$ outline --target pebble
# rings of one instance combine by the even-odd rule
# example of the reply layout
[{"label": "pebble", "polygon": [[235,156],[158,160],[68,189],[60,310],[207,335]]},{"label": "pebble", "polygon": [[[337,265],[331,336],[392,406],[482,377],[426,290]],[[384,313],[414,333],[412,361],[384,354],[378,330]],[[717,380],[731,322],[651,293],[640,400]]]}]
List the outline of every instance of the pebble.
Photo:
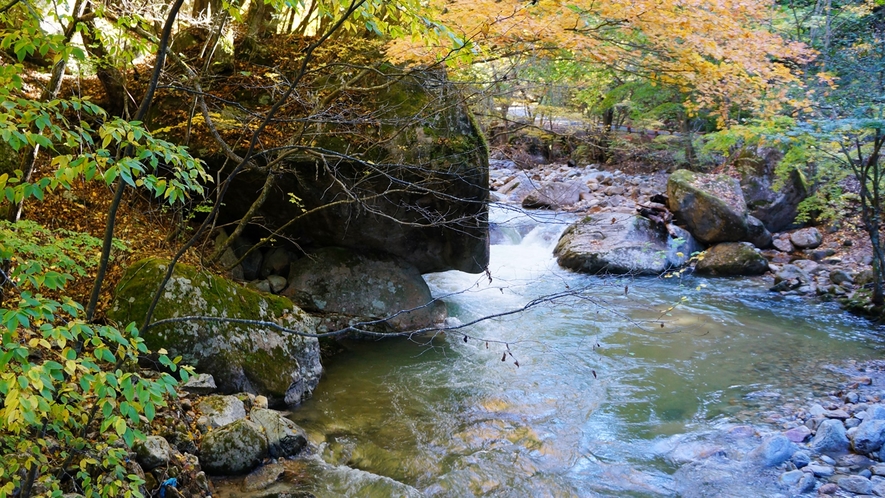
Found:
[{"label": "pebble", "polygon": [[813,475],[806,473],[802,473],[804,474],[797,484],[792,488],[795,495],[796,494],[800,494],[808,492],[814,489],[816,481]]},{"label": "pebble", "polygon": [[813,464],[809,464],[802,470],[813,473],[817,477],[829,477],[835,474],[834,467],[827,465]]},{"label": "pebble", "polygon": [[785,485],[790,486],[797,484],[806,473],[800,470],[794,470],[783,473],[780,477],[780,482]]},{"label": "pebble", "polygon": [[811,461],[810,454],[805,451],[798,451],[792,455],[791,460],[796,467],[800,469],[807,466]]},{"label": "pebble", "polygon": [[850,416],[846,411],[842,410],[827,410],[824,414],[825,418],[834,419],[845,420],[849,418]]},{"label": "pebble", "polygon": [[872,482],[866,478],[858,475],[842,476],[837,482],[838,486],[842,489],[851,493],[860,494],[869,494],[872,492],[873,486]]},{"label": "pebble", "polygon": [[787,438],[791,441],[795,443],[800,443],[805,441],[811,434],[811,430],[806,426],[803,425],[790,429],[784,433]]},{"label": "pebble", "polygon": [[818,494],[826,494],[831,495],[836,493],[839,489],[838,485],[834,483],[828,483],[821,486],[818,490]]}]

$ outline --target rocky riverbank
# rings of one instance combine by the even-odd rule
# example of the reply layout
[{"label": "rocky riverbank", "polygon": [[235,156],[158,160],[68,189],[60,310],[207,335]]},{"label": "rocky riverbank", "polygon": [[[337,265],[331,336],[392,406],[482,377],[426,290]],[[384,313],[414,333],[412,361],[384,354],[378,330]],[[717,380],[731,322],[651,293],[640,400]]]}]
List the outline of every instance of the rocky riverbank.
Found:
[{"label": "rocky riverbank", "polygon": [[[851,219],[826,227],[796,227],[769,234],[763,225],[761,237],[749,233],[737,238],[750,242],[713,244],[704,260],[675,257],[702,250],[705,246],[684,230],[687,226],[677,219],[677,224],[671,223],[673,217],[666,205],[669,174],[663,171],[629,175],[617,170],[609,171],[592,166],[544,165],[523,171],[510,161],[494,160],[490,163],[490,182],[493,202],[521,205],[525,209],[560,210],[582,215],[591,233],[589,242],[580,240],[582,227],[573,227],[578,239],[565,249],[557,248],[560,264],[568,268],[591,273],[609,273],[658,274],[688,264],[693,271],[715,276],[760,276],[773,291],[785,296],[801,296],[828,301],[837,300],[848,311],[875,316],[876,310],[867,304],[869,292],[866,287],[872,282],[871,251],[868,239]],[[760,212],[774,226],[791,226],[787,221]],[[745,192],[737,191],[734,195],[758,195],[758,182]],[[637,225],[635,219],[646,219],[648,227]],[[796,208],[780,205],[775,209],[780,212]],[[621,260],[629,260],[632,267],[621,264]],[[714,233],[712,240],[721,240],[720,235]],[[711,217],[709,213],[702,211],[699,216]],[[714,226],[709,232],[722,231]]]}]

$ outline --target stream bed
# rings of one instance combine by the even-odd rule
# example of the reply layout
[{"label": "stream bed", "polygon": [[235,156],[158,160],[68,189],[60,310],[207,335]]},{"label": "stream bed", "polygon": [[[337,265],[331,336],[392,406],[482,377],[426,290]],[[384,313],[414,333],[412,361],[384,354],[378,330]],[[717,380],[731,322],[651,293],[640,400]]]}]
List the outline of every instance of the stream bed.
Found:
[{"label": "stream bed", "polygon": [[[343,342],[346,351],[333,358],[314,396],[290,415],[304,429],[317,447],[316,463],[341,469],[348,467],[395,480],[426,496],[772,496],[790,496],[777,482],[777,471],[759,471],[736,465],[731,468],[684,467],[710,448],[719,448],[736,462],[759,442],[759,432],[779,430],[774,424],[790,403],[797,406],[846,382],[830,367],[880,357],[884,345],[878,331],[865,321],[841,312],[838,306],[771,294],[762,280],[588,276],[561,270],[552,257],[552,248],[570,219],[567,214],[527,215],[517,210],[495,207],[490,217],[495,228],[488,276],[449,272],[426,275],[434,295],[446,301],[453,324],[532,306],[525,310],[436,336],[396,340]],[[320,497],[350,494],[334,484],[310,491]],[[360,495],[398,495],[387,486],[361,488]]]}]

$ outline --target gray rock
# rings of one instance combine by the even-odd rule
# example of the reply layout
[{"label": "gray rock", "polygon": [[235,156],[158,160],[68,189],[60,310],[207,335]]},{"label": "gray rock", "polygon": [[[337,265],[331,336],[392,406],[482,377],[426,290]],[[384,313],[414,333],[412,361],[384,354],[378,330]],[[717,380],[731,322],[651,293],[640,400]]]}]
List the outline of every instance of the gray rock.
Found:
[{"label": "gray rock", "polygon": [[[238,259],[234,251],[230,246],[222,254],[218,262],[224,268],[231,268],[228,276],[234,280],[240,281],[244,281],[244,271],[242,265],[237,263]],[[228,236],[224,230],[220,230],[215,240],[216,247],[218,247],[225,242]]]},{"label": "gray rock", "polygon": [[262,258],[262,254],[259,249],[245,254],[256,244],[247,238],[240,236],[235,240],[231,246],[237,259],[245,257],[240,264],[242,271],[244,280],[249,281],[255,280],[260,278],[260,273]]},{"label": "gray rock", "polygon": [[[823,416],[823,415],[826,410],[819,404],[813,404],[809,409],[809,414],[813,416],[814,417],[818,417]],[[777,280],[777,275],[775,277]]]},{"label": "gray rock", "polygon": [[[798,205],[807,195],[808,190],[801,174],[797,169],[792,169],[786,179],[774,173],[783,156],[781,152],[771,148],[760,148],[755,151],[750,151],[750,156],[740,161],[739,169],[748,173],[742,175],[741,186],[750,214],[759,219],[772,231],[782,231],[792,226],[798,211]],[[774,188],[775,183],[780,183],[779,189]]]},{"label": "gray rock", "polygon": [[665,228],[644,217],[623,213],[604,213],[589,216],[569,227],[562,235],[554,251],[559,264],[566,268],[585,273],[641,274],[658,275],[670,268],[684,265],[699,246],[687,232],[676,227],[669,227],[678,236],[672,237]]},{"label": "gray rock", "polygon": [[192,376],[182,385],[182,389],[188,392],[200,395],[206,395],[215,392],[217,388],[214,378],[212,375],[205,373],[199,373]]},{"label": "gray rock", "polygon": [[822,268],[820,264],[814,261],[806,259],[800,259],[792,262],[792,264],[798,267],[803,271],[810,275],[814,275],[820,272]]},{"label": "gray rock", "polygon": [[[811,276],[793,264],[785,264],[774,274],[774,281],[775,285],[772,289],[779,288],[776,290],[786,290],[797,289],[804,286],[808,286],[812,281]],[[815,417],[819,414],[812,413]]]},{"label": "gray rock", "polygon": [[771,242],[774,248],[782,252],[788,253],[793,252],[794,248],[792,244],[788,238],[776,238]]},{"label": "gray rock", "polygon": [[813,474],[805,472],[804,474],[797,484],[792,488],[793,494],[800,494],[809,492],[813,490],[816,483],[816,480]]},{"label": "gray rock", "polygon": [[783,484],[788,486],[792,486],[798,483],[800,480],[806,473],[800,470],[794,470],[783,473],[778,480]]},{"label": "gray rock", "polygon": [[247,283],[247,287],[258,292],[265,293],[272,293],[272,289],[271,285],[269,281],[265,279],[261,280],[254,280]]},{"label": "gray rock", "polygon": [[288,287],[281,293],[298,301],[305,308],[328,313],[332,312],[356,317],[379,318],[389,317],[385,322],[395,330],[410,330],[436,326],[444,321],[447,315],[445,303],[434,300],[426,283],[417,268],[383,255],[375,255],[343,248],[328,247],[319,250],[292,264]]},{"label": "gray rock", "polygon": [[262,427],[268,442],[270,456],[276,458],[282,458],[296,455],[307,443],[306,432],[293,422],[275,411],[264,409],[253,409],[250,413],[251,420]]},{"label": "gray rock", "polygon": [[698,262],[695,268],[695,273],[708,275],[721,276],[760,275],[768,272],[768,262],[749,242],[727,242],[715,245],[707,250],[702,260]]},{"label": "gray rock", "polygon": [[[380,90],[359,92],[362,105],[351,109],[348,120],[326,120],[315,127],[311,144],[343,159],[328,167],[322,159],[306,154],[288,156],[276,176],[275,185],[256,214],[268,232],[282,230],[281,238],[311,242],[314,247],[346,247],[359,252],[383,252],[425,273],[454,269],[474,273],[484,272],[489,259],[488,220],[489,161],[488,146],[465,102],[454,97],[458,89],[446,79],[444,70],[416,71],[402,78],[388,79],[377,72],[366,85]],[[252,205],[268,176],[257,169],[241,172],[226,194],[222,217],[239,220]],[[404,126],[374,127],[364,135],[354,134],[353,122],[405,122]],[[372,157],[371,168],[361,161],[343,158]],[[333,203],[335,199],[347,199],[356,194],[361,201]],[[230,107],[217,110],[224,114],[241,112]],[[299,216],[323,205],[314,215]],[[317,78],[335,77],[327,73]]]},{"label": "gray rock", "polygon": [[867,408],[866,413],[864,420],[869,420],[873,419],[878,420],[885,420],[885,406],[880,405],[876,404],[878,405],[873,405]]},{"label": "gray rock", "polygon": [[803,470],[811,473],[816,477],[829,477],[835,474],[835,470],[832,466],[819,464],[808,464]]},{"label": "gray rock", "polygon": [[695,173],[688,170],[678,170],[669,176],[667,187],[668,206],[677,218],[686,224],[688,230],[703,244],[744,241],[748,239],[748,210],[739,184],[736,180],[725,175],[708,175]]},{"label": "gray rock", "polygon": [[842,410],[827,410],[824,414],[825,418],[838,419],[843,421],[849,418],[850,416],[846,411]]},{"label": "gray rock", "polygon": [[241,419],[227,426],[210,432],[203,438],[199,461],[203,470],[211,475],[238,475],[247,473],[259,465],[262,459],[268,457],[268,443],[260,426],[248,420]]},{"label": "gray rock", "polygon": [[810,464],[811,460],[810,454],[806,451],[797,451],[792,455],[791,460],[796,467],[800,469]]},{"label": "gray rock", "polygon": [[[194,366],[198,371],[211,374],[222,393],[248,392],[264,394],[275,404],[296,404],[309,395],[316,386],[322,373],[319,344],[316,339],[278,331],[269,327],[230,323],[193,321],[150,328],[144,335],[147,346],[154,351],[164,347],[173,356],[182,355],[184,363]],[[156,319],[193,315],[221,316],[272,322],[290,329],[314,332],[318,321],[281,296],[257,293],[225,279],[214,276],[188,265],[179,263],[165,288],[154,315]],[[155,290],[164,277],[168,262],[155,258],[148,258],[132,264],[125,272],[108,316],[119,323],[139,322],[143,320]]]},{"label": "gray rock", "polygon": [[871,494],[873,487],[872,482],[868,479],[858,475],[850,475],[846,476],[840,477],[836,482],[840,488],[851,493],[860,494]]},{"label": "gray rock", "polygon": [[837,270],[830,272],[830,281],[837,285],[854,285],[854,278],[853,273],[843,270]]},{"label": "gray rock", "polygon": [[150,470],[168,463],[171,455],[171,448],[168,442],[163,437],[157,436],[148,436],[145,441],[135,443],[133,449],[136,454],[136,460],[141,467],[145,470]]},{"label": "gray rock", "polygon": [[877,483],[873,483],[872,489],[871,491],[874,496],[885,497],[885,482],[879,482]]},{"label": "gray rock", "polygon": [[818,490],[819,495],[831,495],[836,493],[839,489],[837,484],[833,483],[826,483],[821,486]]},{"label": "gray rock", "polygon": [[878,476],[885,476],[885,464],[877,464],[873,466],[872,466],[870,470],[871,470],[872,474]]},{"label": "gray rock", "polygon": [[287,278],[277,275],[269,275],[266,280],[269,285],[270,291],[275,294],[279,293],[286,288],[287,284]]},{"label": "gray rock", "polygon": [[[568,181],[543,183],[536,189],[529,192],[522,200],[522,207],[529,209],[559,209],[576,203],[581,199],[581,194],[588,193],[589,189],[583,181],[573,180]],[[607,190],[616,187],[608,187]]]},{"label": "gray rock", "polygon": [[822,242],[822,235],[816,228],[811,227],[798,230],[794,232],[790,235],[790,240],[794,246],[800,249],[813,249],[819,246]]},{"label": "gray rock", "polygon": [[246,411],[243,402],[235,396],[213,395],[202,398],[197,405],[197,409],[208,419],[208,423],[211,428],[217,428],[225,426],[246,417]]},{"label": "gray rock", "polygon": [[771,234],[760,220],[752,216],[747,216],[747,222],[748,228],[747,241],[751,243],[756,247],[760,249],[764,249],[769,247],[772,245],[773,239]]},{"label": "gray rock", "polygon": [[271,275],[284,276],[288,275],[291,258],[290,253],[284,248],[278,247],[272,249],[264,256],[260,271],[260,278],[267,278]]},{"label": "gray rock", "polygon": [[766,439],[755,449],[748,455],[749,459],[764,467],[771,467],[776,466],[790,459],[790,458],[796,450],[796,446],[784,435],[776,435]]},{"label": "gray rock", "polygon": [[806,426],[803,425],[787,430],[784,434],[789,440],[795,443],[800,443],[805,441],[811,434],[811,430]]},{"label": "gray rock", "polygon": [[852,437],[852,446],[855,451],[862,454],[867,454],[879,450],[885,443],[885,420],[877,419],[869,419],[862,422],[856,429]]},{"label": "gray rock", "polygon": [[810,444],[811,449],[817,453],[840,453],[848,450],[849,443],[843,423],[836,419],[826,419],[820,423],[816,433]]}]

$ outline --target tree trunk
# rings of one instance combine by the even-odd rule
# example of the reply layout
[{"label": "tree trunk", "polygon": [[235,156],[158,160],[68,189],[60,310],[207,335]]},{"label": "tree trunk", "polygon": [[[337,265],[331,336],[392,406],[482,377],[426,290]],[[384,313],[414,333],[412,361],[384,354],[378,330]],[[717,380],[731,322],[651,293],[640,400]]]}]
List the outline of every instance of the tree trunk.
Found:
[{"label": "tree trunk", "polygon": [[[193,3],[191,15],[194,18],[208,17],[210,13],[209,8],[210,8],[210,4],[209,0],[194,0]],[[213,15],[217,13],[214,8],[211,12]]]},{"label": "tree trunk", "polygon": [[87,28],[81,32],[85,46],[90,55],[96,60],[96,74],[104,89],[106,95],[105,110],[112,116],[119,116],[124,117],[127,113],[127,94],[125,90],[125,78],[122,72],[109,60],[108,53],[101,39],[95,35],[96,29],[94,21],[90,20],[85,23]]},{"label": "tree trunk", "polygon": [[691,124],[691,120],[686,116],[682,121],[682,129],[685,155],[685,159],[689,166],[689,169],[694,169],[698,162],[696,151],[693,144],[693,132]]}]

